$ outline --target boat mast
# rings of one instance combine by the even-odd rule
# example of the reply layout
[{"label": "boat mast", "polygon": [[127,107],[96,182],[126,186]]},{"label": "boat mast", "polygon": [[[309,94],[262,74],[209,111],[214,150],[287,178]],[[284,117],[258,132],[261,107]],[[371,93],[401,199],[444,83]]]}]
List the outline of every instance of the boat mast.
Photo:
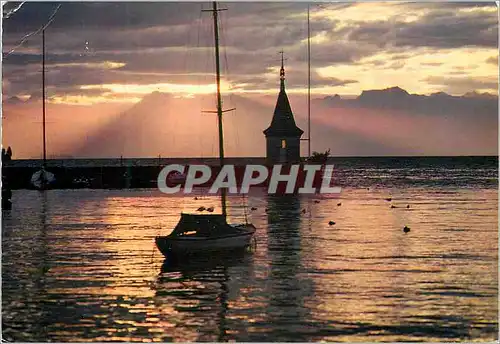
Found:
[{"label": "boat mast", "polygon": [[42,121],[43,135],[43,164],[42,166],[45,171],[46,165],[46,119],[45,96],[45,29],[43,29],[42,32],[42,113],[43,117]]},{"label": "boat mast", "polygon": [[311,98],[311,58],[310,35],[310,7],[308,3],[307,14],[307,21],[308,43],[308,156],[310,159],[311,155],[311,108],[310,104]]},{"label": "boat mast", "polygon": [[[219,43],[218,20],[218,15],[217,2],[213,1],[213,6],[214,29],[215,45],[215,53],[216,73],[217,95],[217,115],[218,119],[219,139],[219,152],[220,164],[221,170],[224,165],[224,145],[223,140],[222,103],[220,87],[220,72],[219,49]],[[221,194],[222,209],[222,213],[225,217],[227,215],[226,210],[226,189],[222,187]]]}]

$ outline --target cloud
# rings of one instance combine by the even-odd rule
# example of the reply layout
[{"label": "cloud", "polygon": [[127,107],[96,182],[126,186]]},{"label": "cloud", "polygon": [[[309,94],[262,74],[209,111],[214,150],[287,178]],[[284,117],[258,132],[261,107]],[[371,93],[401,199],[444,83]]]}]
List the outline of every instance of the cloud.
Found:
[{"label": "cloud", "polygon": [[471,46],[488,47],[496,47],[498,43],[498,19],[495,12],[459,12],[455,9],[449,9],[444,5],[444,10],[432,11],[415,21],[406,22],[402,20],[368,22],[357,22],[356,26],[347,31],[348,40],[353,41],[374,44],[381,48],[394,47],[422,47],[445,48],[454,48]]},{"label": "cloud", "polygon": [[[63,3],[54,21],[46,33],[46,47],[47,77],[52,91],[62,93],[55,89],[90,84],[204,83],[213,81],[213,26],[211,14],[200,10],[212,8],[209,3],[83,3]],[[454,74],[462,71],[446,67],[457,62],[454,53],[464,46],[491,47],[496,45],[497,18],[491,11],[492,5],[460,4],[380,4],[357,3],[344,5],[312,6],[311,29],[313,34],[311,56],[315,87],[324,89],[343,86],[350,93],[374,86],[367,79],[401,85],[398,74],[413,75],[412,69],[430,75]],[[307,81],[306,3],[224,3],[219,6],[229,9],[220,13],[221,31],[221,53],[224,70],[229,69],[229,79],[236,84],[244,84],[247,90],[275,89],[278,82],[276,67],[280,67],[278,51],[283,49],[286,55],[287,85],[290,90],[304,88]],[[41,38],[33,36],[20,48],[5,60],[3,67],[4,78],[11,82],[10,95],[15,95],[19,92],[29,93],[40,86]],[[4,23],[4,52],[16,45],[22,36],[45,23],[58,3],[27,3]],[[407,62],[417,56],[429,56],[444,49],[453,52],[448,61],[421,60],[421,65]],[[463,70],[464,76],[486,75],[490,72],[478,65]],[[350,67],[355,68],[344,73],[316,73],[321,69],[333,66]],[[421,84],[413,83],[410,88],[436,89],[437,84],[426,84],[423,76]],[[471,51],[472,59],[480,53]],[[379,72],[387,76],[379,79]],[[487,62],[493,63],[494,55]]]},{"label": "cloud", "polygon": [[329,78],[325,78],[323,81],[325,86],[344,86],[349,84],[358,83],[358,81],[354,80],[342,80],[337,78],[331,77]]},{"label": "cloud", "polygon": [[498,56],[491,56],[493,57],[489,57],[486,61],[486,63],[492,64],[494,65],[498,65]]},{"label": "cloud", "polygon": [[461,93],[463,94],[472,90],[483,90],[498,89],[498,77],[485,77],[472,79],[468,77],[451,77],[429,76],[423,80],[429,83],[436,85],[441,85],[446,87],[447,92],[454,93]]}]

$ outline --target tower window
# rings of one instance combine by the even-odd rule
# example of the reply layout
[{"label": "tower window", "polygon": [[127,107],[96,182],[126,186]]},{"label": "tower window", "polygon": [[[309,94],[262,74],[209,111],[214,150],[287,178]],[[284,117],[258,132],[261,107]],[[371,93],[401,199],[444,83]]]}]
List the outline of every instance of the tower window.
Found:
[{"label": "tower window", "polygon": [[284,149],[286,148],[286,140],[282,140],[281,143],[281,148]]}]

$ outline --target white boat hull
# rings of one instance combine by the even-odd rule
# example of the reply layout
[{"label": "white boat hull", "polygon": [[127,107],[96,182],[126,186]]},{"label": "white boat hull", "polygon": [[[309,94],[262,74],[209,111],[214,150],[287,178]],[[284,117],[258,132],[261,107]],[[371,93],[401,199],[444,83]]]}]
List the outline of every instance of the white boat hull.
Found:
[{"label": "white boat hull", "polygon": [[41,189],[54,182],[55,182],[55,178],[54,174],[43,169],[41,169],[33,174],[31,180],[31,182],[36,188]]},{"label": "white boat hull", "polygon": [[240,228],[245,230],[237,235],[229,235],[225,237],[208,238],[198,237],[180,237],[160,236],[155,239],[157,247],[165,256],[173,254],[179,254],[202,253],[217,251],[226,251],[242,249],[250,246],[255,230],[254,226],[241,226]]}]

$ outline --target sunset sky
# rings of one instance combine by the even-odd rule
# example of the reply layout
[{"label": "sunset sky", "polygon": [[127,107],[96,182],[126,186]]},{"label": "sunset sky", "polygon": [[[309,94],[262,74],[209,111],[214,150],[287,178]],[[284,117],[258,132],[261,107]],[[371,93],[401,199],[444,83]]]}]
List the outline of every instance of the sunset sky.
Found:
[{"label": "sunset sky", "polygon": [[[41,28],[55,12],[53,21],[46,30],[47,90],[48,100],[52,105],[109,106],[115,104],[131,106],[156,90],[177,97],[195,98],[198,94],[211,95],[214,91],[213,19],[210,12],[201,12],[212,7],[211,2],[147,3],[120,2],[112,3],[74,2],[55,3],[27,2],[20,7],[20,3],[8,3],[3,10],[3,97],[14,109],[18,104],[14,96],[24,101],[39,99],[41,91],[41,34],[33,34],[23,41],[23,37]],[[398,86],[412,94],[430,95],[441,91],[458,97],[470,92],[498,94],[498,10],[495,3],[370,3],[311,3],[312,96],[317,99],[338,94],[349,99],[358,96],[365,90],[382,89]],[[280,50],[284,50],[288,93],[294,106],[293,96],[300,97],[307,91],[307,3],[294,2],[220,3],[227,11],[220,12],[223,78],[222,83],[224,93],[247,97],[265,96],[276,97],[279,82]],[[304,114],[304,109],[296,105],[293,110]],[[268,112],[274,111],[272,101]]]}]

